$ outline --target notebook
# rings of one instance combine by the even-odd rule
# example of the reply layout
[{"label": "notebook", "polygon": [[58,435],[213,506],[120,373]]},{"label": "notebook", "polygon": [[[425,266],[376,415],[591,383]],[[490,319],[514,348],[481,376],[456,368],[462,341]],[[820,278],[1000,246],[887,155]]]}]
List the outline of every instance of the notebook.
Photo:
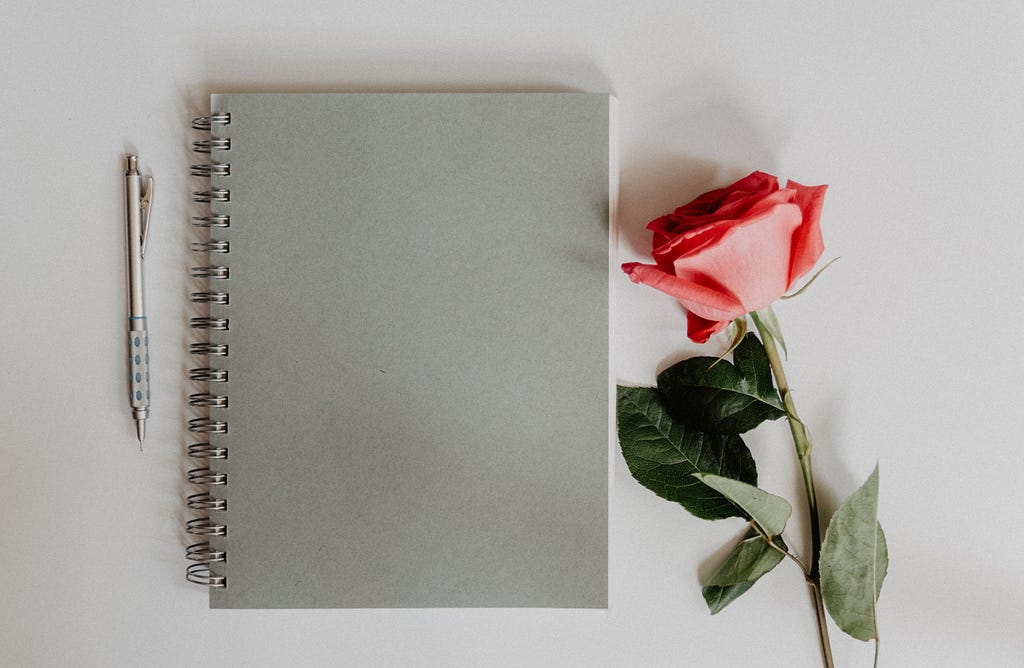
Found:
[{"label": "notebook", "polygon": [[188,580],[209,586],[209,605],[214,608],[543,607],[594,608],[607,607],[608,474],[610,433],[609,314],[609,220],[615,193],[609,157],[612,101],[606,94],[214,94],[209,115],[192,123],[203,135],[193,146],[208,159],[195,166],[198,231],[196,281],[190,405],[191,508]]}]

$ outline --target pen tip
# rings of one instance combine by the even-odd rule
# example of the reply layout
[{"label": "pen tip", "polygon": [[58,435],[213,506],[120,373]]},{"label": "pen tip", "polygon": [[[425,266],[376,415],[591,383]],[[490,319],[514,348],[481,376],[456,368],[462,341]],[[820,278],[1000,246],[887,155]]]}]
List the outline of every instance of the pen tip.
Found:
[{"label": "pen tip", "polygon": [[145,434],[145,422],[142,420],[137,420],[136,423],[137,429],[137,433],[140,449],[141,452]]}]

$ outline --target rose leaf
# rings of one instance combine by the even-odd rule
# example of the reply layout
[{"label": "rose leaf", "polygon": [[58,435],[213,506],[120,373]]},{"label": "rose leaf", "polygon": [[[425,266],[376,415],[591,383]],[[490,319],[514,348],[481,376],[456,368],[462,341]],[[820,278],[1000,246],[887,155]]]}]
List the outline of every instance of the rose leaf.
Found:
[{"label": "rose leaf", "polygon": [[733,363],[711,357],[695,357],[677,363],[658,375],[657,382],[671,413],[685,423],[703,431],[724,434],[740,434],[752,429],[764,421],[777,419],[785,415],[782,403],[773,383],[769,362],[763,346],[755,334],[748,333],[733,352]]},{"label": "rose leaf", "polygon": [[773,542],[779,549],[771,546],[760,533],[751,527],[701,589],[711,614],[716,614],[752,587],[757,580],[780,563],[784,556],[782,552],[789,549],[781,537],[774,537]]},{"label": "rose leaf", "polygon": [[787,499],[771,494],[748,483],[712,474],[694,473],[693,475],[706,485],[716,490],[731,501],[743,511],[743,516],[753,521],[766,536],[777,536],[782,533],[793,510]]},{"label": "rose leaf", "polygon": [[693,476],[698,473],[706,473],[740,480],[753,484],[757,481],[756,465],[747,447],[739,436],[709,434],[687,427],[672,418],[663,406],[658,390],[654,388],[618,386],[617,395],[617,416],[619,441],[626,462],[633,477],[643,485],[661,497],[680,504],[693,515],[705,519],[718,519],[730,517],[744,517],[743,511],[722,494]]},{"label": "rose leaf", "polygon": [[885,538],[877,518],[878,471],[877,467],[861,488],[852,494],[837,510],[830,523],[821,549],[820,570],[823,599],[830,614],[840,628],[852,637],[862,640],[877,639],[876,603],[888,566],[888,556]]}]

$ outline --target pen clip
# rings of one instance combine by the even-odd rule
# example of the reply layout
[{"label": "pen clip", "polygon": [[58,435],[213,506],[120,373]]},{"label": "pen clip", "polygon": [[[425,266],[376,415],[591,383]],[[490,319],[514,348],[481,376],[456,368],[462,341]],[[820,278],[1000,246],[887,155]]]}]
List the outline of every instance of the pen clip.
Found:
[{"label": "pen clip", "polygon": [[148,237],[151,210],[151,206],[153,187],[154,182],[152,177],[147,177],[145,188],[140,196],[139,204],[142,221],[142,225],[140,243],[140,254],[144,259]]}]

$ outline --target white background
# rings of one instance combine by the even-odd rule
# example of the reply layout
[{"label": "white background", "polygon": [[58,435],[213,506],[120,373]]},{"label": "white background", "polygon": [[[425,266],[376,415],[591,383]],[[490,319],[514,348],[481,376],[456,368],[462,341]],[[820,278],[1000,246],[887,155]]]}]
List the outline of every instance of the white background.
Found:
[{"label": "white background", "polygon": [[[802,298],[777,305],[789,347],[788,371],[802,415],[816,436],[816,468],[825,508],[831,510],[881,464],[881,512],[892,562],[879,605],[883,666],[1016,666],[1024,655],[1021,491],[1021,285],[1024,101],[1020,65],[1024,4],[887,3],[565,2],[219,2],[3,3],[0,13],[1,336],[0,355],[0,666],[186,665],[661,666],[819,666],[812,611],[797,569],[787,562],[714,619],[705,610],[698,585],[742,526],[699,521],[640,487],[613,452],[609,610],[208,611],[204,591],[183,581],[184,445],[189,191],[187,125],[213,90],[610,90],[620,99],[621,194],[619,260],[641,259],[647,251],[646,221],[704,192],[760,168],[809,184],[830,183],[824,211],[825,259],[841,257]],[[137,451],[125,399],[122,159],[133,151],[157,179],[147,279],[156,395],[144,453]],[[673,302],[614,274],[617,380],[650,384],[656,369],[696,352],[718,354],[721,338],[701,349],[685,340],[683,315]],[[801,499],[786,426],[778,422],[749,436],[765,488]],[[839,666],[869,666],[872,648],[832,629]],[[792,522],[789,542],[805,552],[804,523]]]}]

